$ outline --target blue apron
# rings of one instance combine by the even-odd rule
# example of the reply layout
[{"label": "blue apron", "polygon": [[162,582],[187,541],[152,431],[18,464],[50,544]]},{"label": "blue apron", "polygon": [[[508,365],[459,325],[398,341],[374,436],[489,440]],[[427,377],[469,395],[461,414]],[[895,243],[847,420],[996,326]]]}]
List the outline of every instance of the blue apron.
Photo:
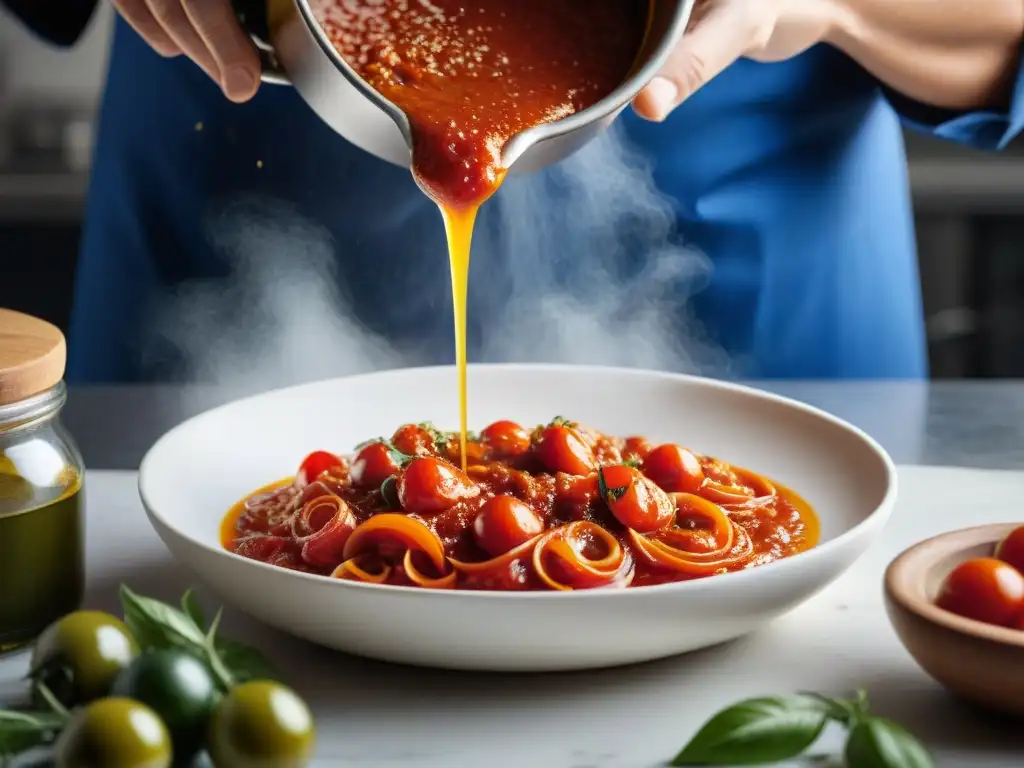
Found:
[{"label": "blue apron", "polygon": [[[876,82],[842,54],[821,45],[789,62],[767,65],[740,60],[658,126],[625,112],[610,135],[540,175],[514,176],[483,209],[474,245],[470,293],[470,360],[564,360],[704,371],[724,376],[810,378],[920,378],[928,373],[901,118],[938,135],[996,149],[1020,130],[1024,117],[1020,95],[1006,114],[929,115],[926,108],[887,98]],[[250,104],[232,105],[190,61],[157,57],[127,25],[118,20],[102,109],[77,280],[68,376],[74,382],[120,382],[203,377],[195,348],[209,342],[206,354],[228,357],[284,324],[311,326],[275,343],[308,345],[308,357],[352,356],[369,365],[449,363],[453,358],[449,279],[441,218],[404,170],[373,158],[329,130],[291,88],[264,86]],[[342,320],[327,322],[315,308],[331,306]]]}]

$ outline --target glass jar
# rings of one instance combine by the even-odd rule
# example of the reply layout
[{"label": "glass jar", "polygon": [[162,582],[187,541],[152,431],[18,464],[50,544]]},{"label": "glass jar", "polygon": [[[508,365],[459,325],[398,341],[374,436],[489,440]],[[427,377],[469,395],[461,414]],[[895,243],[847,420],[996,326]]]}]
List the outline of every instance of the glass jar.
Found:
[{"label": "glass jar", "polygon": [[66,398],[66,389],[62,380],[66,356],[64,339],[57,327],[22,314],[0,309],[0,653],[14,650],[34,640],[52,621],[80,607],[84,588],[83,460],[75,443],[58,419]]}]

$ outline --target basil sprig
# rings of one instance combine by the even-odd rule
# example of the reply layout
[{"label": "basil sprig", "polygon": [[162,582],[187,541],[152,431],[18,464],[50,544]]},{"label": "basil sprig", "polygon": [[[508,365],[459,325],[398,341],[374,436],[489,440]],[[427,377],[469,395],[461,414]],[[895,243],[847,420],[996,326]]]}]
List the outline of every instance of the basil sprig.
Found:
[{"label": "basil sprig", "polygon": [[830,721],[848,729],[844,755],[847,768],[933,768],[933,762],[926,749],[904,728],[895,722],[869,714],[866,694],[861,690],[853,700],[834,699],[813,693],[749,699],[737,703],[719,712],[709,719],[671,762],[671,766],[722,766],[763,765],[792,759],[801,755],[816,742]]},{"label": "basil sprig", "polygon": [[120,594],[125,622],[142,648],[179,649],[192,653],[207,662],[221,691],[226,691],[235,685],[249,680],[273,678],[273,672],[264,656],[255,649],[217,635],[221,614],[220,610],[207,627],[202,610],[190,590],[182,597],[180,609],[154,599],[138,595],[122,584]]}]

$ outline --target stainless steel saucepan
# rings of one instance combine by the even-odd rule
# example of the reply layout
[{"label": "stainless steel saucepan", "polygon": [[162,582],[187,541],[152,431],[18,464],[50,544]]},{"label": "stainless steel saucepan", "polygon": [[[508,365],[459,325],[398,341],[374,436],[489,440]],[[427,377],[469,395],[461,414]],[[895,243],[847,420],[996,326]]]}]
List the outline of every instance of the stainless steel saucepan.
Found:
[{"label": "stainless steel saucepan", "polygon": [[[308,0],[267,0],[266,28],[262,35],[246,23],[261,54],[264,84],[293,85],[312,109],[341,136],[369,153],[398,165],[410,165],[411,129],[405,113],[368,85],[333,47],[315,19]],[[505,167],[514,172],[535,171],[568,156],[606,128],[658,71],[684,32],[695,0],[653,0],[651,24],[634,73],[606,98],[587,109],[560,120],[523,131],[506,144],[502,159]],[[236,10],[245,11],[240,0],[235,1]]]}]

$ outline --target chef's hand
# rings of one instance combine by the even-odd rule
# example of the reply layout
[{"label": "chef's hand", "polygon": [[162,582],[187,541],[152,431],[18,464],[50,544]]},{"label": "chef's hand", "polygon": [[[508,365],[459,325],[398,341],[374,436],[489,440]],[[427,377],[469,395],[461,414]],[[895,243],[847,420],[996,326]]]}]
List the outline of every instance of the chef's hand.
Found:
[{"label": "chef's hand", "polygon": [[659,73],[634,100],[634,108],[640,116],[653,121],[663,121],[675,107],[741,57],[746,57],[765,62],[780,61],[791,58],[824,39],[836,22],[838,3],[833,0],[697,0],[686,32]]},{"label": "chef's hand", "polygon": [[114,4],[125,19],[155,51],[167,58],[185,54],[219,85],[229,99],[238,102],[248,101],[259,87],[260,63],[252,41],[242,29],[229,0],[113,0]]}]

